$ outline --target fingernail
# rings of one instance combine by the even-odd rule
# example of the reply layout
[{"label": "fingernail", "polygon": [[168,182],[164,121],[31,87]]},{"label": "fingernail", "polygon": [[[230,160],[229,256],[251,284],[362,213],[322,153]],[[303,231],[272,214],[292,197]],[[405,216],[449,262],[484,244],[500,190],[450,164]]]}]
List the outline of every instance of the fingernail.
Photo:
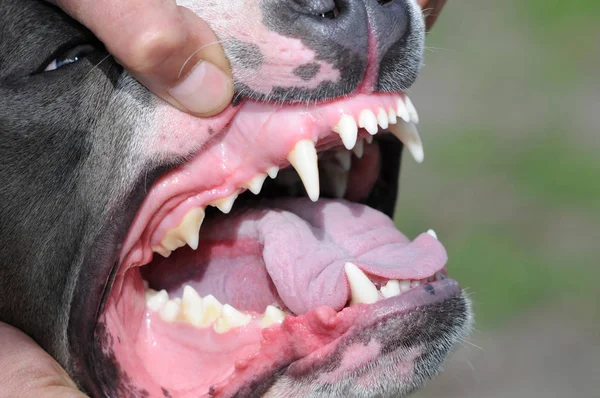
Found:
[{"label": "fingernail", "polygon": [[193,113],[202,114],[206,114],[223,107],[223,103],[230,100],[231,84],[229,77],[217,67],[210,62],[200,61],[194,68],[179,84],[168,90],[169,94],[184,107]]}]

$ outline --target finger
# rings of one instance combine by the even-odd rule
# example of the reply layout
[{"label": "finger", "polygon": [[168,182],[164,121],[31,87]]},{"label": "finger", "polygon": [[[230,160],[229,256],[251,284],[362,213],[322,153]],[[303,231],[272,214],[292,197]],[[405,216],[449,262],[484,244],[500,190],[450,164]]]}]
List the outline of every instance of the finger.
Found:
[{"label": "finger", "polygon": [[218,113],[228,105],[233,95],[233,87],[229,63],[216,36],[207,23],[188,9],[177,5],[174,0],[107,0],[103,1],[91,0],[53,0],[63,9],[90,29],[104,44],[120,63],[153,92],[179,108],[200,116],[210,116]]},{"label": "finger", "polygon": [[418,3],[425,12],[426,18],[426,27],[428,31],[429,31],[437,19],[443,7],[447,0],[418,0]]},{"label": "finger", "polygon": [[0,322],[0,376],[0,397],[37,397],[60,398],[86,398],[84,394],[79,392],[75,384],[53,358],[39,347],[33,340],[15,328]]}]

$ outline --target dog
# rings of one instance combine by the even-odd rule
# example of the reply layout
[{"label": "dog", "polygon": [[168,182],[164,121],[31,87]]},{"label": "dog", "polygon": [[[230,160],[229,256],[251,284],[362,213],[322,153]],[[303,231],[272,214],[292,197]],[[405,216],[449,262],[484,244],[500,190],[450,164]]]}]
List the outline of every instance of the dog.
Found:
[{"label": "dog", "polygon": [[[432,230],[410,241],[391,222],[397,195],[401,153],[405,146],[418,162],[424,157],[416,125],[419,116],[406,94],[421,68],[427,20],[416,0],[233,0],[229,1],[185,0],[178,2],[207,20],[220,39],[232,67],[235,85],[235,102],[218,116],[202,119],[185,114],[163,102],[126,73],[89,31],[54,7],[40,0],[0,0],[0,257],[0,318],[29,334],[63,366],[85,392],[94,397],[396,397],[408,395],[436,374],[454,344],[466,337],[473,319],[468,299],[456,282],[446,276],[446,252]],[[443,2],[428,2],[435,16]]]}]

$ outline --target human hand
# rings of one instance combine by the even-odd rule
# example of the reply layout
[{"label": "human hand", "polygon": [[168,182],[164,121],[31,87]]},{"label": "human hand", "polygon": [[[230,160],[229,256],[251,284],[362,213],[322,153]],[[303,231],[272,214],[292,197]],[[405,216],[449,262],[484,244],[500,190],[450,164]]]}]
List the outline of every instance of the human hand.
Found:
[{"label": "human hand", "polygon": [[183,111],[202,117],[212,116],[222,111],[231,101],[233,94],[233,86],[229,63],[216,36],[207,23],[187,8],[178,6],[174,0],[46,0],[61,8],[93,32],[104,44],[117,61],[152,92]]}]

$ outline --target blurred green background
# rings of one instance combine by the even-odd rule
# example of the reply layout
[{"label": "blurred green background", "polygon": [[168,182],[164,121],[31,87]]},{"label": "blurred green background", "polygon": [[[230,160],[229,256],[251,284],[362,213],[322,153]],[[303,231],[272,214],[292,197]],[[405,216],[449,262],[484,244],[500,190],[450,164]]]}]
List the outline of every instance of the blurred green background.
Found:
[{"label": "blurred green background", "polygon": [[600,2],[595,0],[560,1],[546,0],[488,0],[464,2],[449,0],[429,37],[425,68],[410,95],[421,116],[420,130],[425,146],[425,164],[418,165],[408,156],[404,157],[397,222],[402,231],[413,237],[433,227],[449,252],[448,272],[470,292],[476,315],[476,330],[448,361],[443,374],[416,395],[421,398],[458,397],[541,397],[545,398],[600,397],[600,187]]}]

